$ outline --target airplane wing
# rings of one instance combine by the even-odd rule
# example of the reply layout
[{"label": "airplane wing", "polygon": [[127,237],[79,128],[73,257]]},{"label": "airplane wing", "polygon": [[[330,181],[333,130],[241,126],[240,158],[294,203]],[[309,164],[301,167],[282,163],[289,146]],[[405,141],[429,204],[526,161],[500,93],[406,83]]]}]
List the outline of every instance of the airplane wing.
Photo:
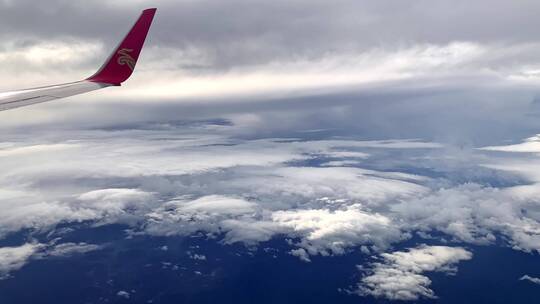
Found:
[{"label": "airplane wing", "polygon": [[76,95],[111,86],[120,86],[122,82],[128,79],[133,72],[154,16],[157,9],[153,8],[142,11],[141,15],[127,35],[99,70],[93,75],[85,80],[69,83],[29,89],[0,93],[0,111],[6,110]]}]

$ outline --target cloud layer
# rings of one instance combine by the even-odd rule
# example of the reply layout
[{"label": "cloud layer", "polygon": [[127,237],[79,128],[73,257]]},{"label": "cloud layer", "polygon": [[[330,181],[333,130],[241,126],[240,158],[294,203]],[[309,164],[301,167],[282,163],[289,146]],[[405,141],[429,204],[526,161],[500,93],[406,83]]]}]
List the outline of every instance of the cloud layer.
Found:
[{"label": "cloud layer", "polygon": [[463,260],[468,260],[472,258],[472,253],[462,248],[456,247],[456,248],[444,246],[423,246],[406,251],[381,254],[382,261],[373,263],[368,271],[368,275],[361,279],[358,292],[363,295],[370,295],[376,297],[383,297],[392,300],[417,300],[422,297],[427,298],[436,298],[435,293],[429,287],[432,281],[422,273],[436,271],[451,274],[458,270],[453,266]]},{"label": "cloud layer", "polygon": [[[383,253],[415,235],[428,240],[439,234],[449,242],[491,245],[497,243],[528,252],[540,250],[536,175],[530,175],[529,165],[537,154],[514,153],[511,148],[471,149],[464,155],[445,144],[415,140],[361,140],[350,138],[309,139],[277,138],[246,139],[237,132],[241,125],[219,120],[211,121],[140,125],[127,128],[64,130],[53,135],[41,135],[30,139],[22,138],[14,130],[1,145],[0,154],[4,173],[0,180],[3,212],[0,216],[1,233],[4,237],[25,229],[48,237],[37,242],[6,249],[3,277],[22,267],[31,259],[61,257],[100,249],[101,244],[59,243],[55,228],[59,225],[78,223],[94,226],[120,224],[129,226],[129,236],[180,236],[203,235],[226,244],[240,243],[250,247],[281,236],[288,239],[289,253],[309,263],[314,256],[344,255],[355,250],[367,255],[380,255],[384,261],[372,265],[359,293],[396,299],[412,299],[435,296],[426,273],[444,269],[471,256],[466,250],[447,247],[422,247],[406,252]],[[394,290],[384,280],[410,282]],[[419,257],[429,257],[427,265],[422,264]],[[399,272],[403,279],[389,276]],[[400,269],[412,262],[412,268]]]},{"label": "cloud layer", "polygon": [[43,244],[35,242],[27,243],[23,245],[15,247],[0,247],[0,280],[9,279],[12,273],[20,269],[33,259],[58,258],[66,258],[78,254],[82,254],[101,249],[102,246],[92,244],[80,243],[66,243],[56,244],[58,239],[47,244]]}]

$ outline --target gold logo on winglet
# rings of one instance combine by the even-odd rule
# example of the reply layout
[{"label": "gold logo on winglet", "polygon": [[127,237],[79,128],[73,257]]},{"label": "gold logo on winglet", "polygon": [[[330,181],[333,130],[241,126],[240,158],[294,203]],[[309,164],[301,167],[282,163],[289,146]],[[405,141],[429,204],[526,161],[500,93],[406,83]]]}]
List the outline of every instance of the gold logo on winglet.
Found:
[{"label": "gold logo on winglet", "polygon": [[116,54],[120,55],[117,60],[118,65],[127,65],[130,69],[132,72],[134,69],[136,61],[129,53],[133,51],[132,49],[122,48]]}]

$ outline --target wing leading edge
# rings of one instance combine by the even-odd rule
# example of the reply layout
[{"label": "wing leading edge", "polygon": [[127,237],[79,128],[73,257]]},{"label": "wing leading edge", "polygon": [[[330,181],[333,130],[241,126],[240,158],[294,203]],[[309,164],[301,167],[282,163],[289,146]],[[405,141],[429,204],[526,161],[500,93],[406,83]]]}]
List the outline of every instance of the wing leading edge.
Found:
[{"label": "wing leading edge", "polygon": [[0,111],[2,111],[63,98],[88,92],[111,86],[118,86],[130,77],[133,72],[143,46],[155,13],[157,9],[154,8],[143,11],[141,15],[129,32],[103,65],[95,74],[88,78],[81,81],[44,87],[0,93]]}]

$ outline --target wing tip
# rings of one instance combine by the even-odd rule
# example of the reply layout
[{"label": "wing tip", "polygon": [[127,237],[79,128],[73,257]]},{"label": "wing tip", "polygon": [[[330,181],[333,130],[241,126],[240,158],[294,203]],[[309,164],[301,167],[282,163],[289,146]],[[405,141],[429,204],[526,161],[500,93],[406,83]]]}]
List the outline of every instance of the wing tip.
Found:
[{"label": "wing tip", "polygon": [[114,85],[119,85],[130,77],[133,72],[140,53],[143,47],[147,35],[153,20],[157,8],[149,8],[142,11],[141,15],[126,36],[104,64],[94,75],[86,79],[88,81],[106,83]]}]

